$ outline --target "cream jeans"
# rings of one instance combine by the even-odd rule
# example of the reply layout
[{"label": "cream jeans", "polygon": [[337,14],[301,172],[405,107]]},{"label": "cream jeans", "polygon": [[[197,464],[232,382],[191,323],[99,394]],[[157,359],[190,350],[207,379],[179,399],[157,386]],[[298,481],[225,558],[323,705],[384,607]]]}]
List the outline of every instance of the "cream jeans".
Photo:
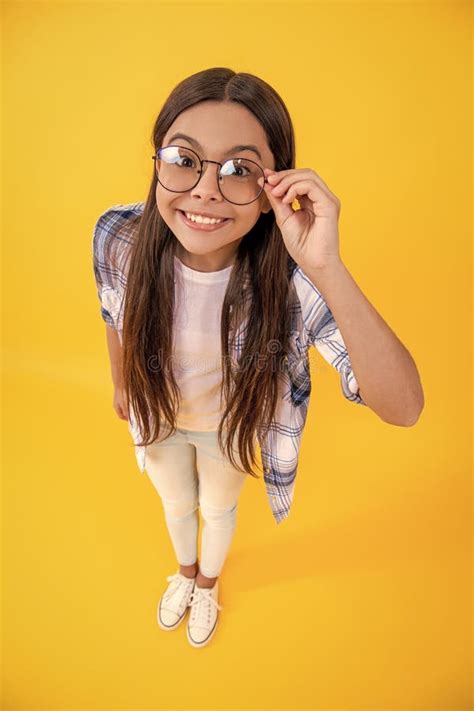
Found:
[{"label": "cream jeans", "polygon": [[[238,496],[248,475],[236,470],[222,454],[217,444],[217,431],[203,432],[179,429],[165,441],[156,442],[146,447],[145,469],[162,501],[168,531],[179,564],[188,566],[196,563],[198,556],[198,506],[203,520],[200,571],[208,578],[218,577],[223,567],[235,531]],[[242,463],[237,453],[236,462]]]}]

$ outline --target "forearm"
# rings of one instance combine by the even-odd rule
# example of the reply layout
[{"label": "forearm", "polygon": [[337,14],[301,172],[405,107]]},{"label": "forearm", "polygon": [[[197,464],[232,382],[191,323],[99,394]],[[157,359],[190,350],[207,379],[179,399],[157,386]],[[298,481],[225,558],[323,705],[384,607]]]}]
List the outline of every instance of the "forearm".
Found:
[{"label": "forearm", "polygon": [[122,369],[122,348],[117,331],[107,324],[106,325],[107,342],[110,361],[112,380],[115,387],[122,387],[123,382]]},{"label": "forearm", "polygon": [[385,421],[391,424],[409,426],[415,424],[424,406],[424,395],[416,365],[409,352],[364,295],[342,261],[338,260],[324,269],[305,271],[305,273],[321,293],[333,315],[343,338],[364,402]]}]

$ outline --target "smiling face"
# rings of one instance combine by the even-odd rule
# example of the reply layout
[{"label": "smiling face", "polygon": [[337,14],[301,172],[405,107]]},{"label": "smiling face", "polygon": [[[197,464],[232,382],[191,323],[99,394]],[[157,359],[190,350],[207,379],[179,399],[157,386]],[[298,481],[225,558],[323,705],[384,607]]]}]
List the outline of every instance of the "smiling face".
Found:
[{"label": "smiling face", "polygon": [[[178,240],[177,256],[188,266],[199,271],[218,271],[233,263],[240,241],[256,223],[261,212],[269,212],[271,206],[264,192],[254,202],[244,205],[236,205],[226,200],[219,191],[216,164],[204,163],[202,177],[194,188],[184,193],[169,192],[157,181],[156,200],[158,211]],[[254,115],[242,105],[235,103],[205,101],[182,112],[172,124],[163,139],[161,146],[176,145],[193,149],[200,157],[224,163],[228,159],[240,157],[254,161],[264,168],[275,169],[274,158],[268,145],[264,130]],[[202,212],[228,219],[220,226],[214,227],[211,231],[190,226],[181,212]],[[248,149],[229,152],[236,143],[240,145],[254,146],[258,153]],[[174,137],[176,133],[184,134],[195,141]]]}]

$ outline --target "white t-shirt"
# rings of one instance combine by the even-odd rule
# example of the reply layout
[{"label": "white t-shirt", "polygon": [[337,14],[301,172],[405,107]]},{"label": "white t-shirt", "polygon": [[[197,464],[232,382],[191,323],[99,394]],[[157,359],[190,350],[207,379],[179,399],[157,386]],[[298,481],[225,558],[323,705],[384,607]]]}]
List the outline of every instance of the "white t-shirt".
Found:
[{"label": "white t-shirt", "polygon": [[222,380],[222,361],[220,337],[220,324],[223,300],[233,265],[215,272],[203,272],[192,269],[175,256],[175,301],[173,331],[173,352],[172,363],[174,374],[182,396],[177,418],[177,427],[196,431],[206,431],[217,430],[223,410],[220,406],[220,391]]}]

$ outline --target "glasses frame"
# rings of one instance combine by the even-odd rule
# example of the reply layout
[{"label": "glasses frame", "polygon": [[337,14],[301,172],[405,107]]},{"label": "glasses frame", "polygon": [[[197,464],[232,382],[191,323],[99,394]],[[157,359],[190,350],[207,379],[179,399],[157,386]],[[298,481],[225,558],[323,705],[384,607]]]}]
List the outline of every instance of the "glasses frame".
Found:
[{"label": "glasses frame", "polygon": [[[168,146],[162,146],[152,158],[154,160],[155,170],[158,182],[168,191],[178,193],[183,193],[194,189],[198,184],[204,172],[203,167],[203,163],[211,163],[216,164],[216,176],[219,192],[226,201],[239,206],[247,205],[252,203],[259,198],[264,190],[264,184],[268,182],[262,166],[257,162],[245,157],[240,157],[229,159],[223,163],[216,161],[201,158],[193,149],[175,144],[172,144]],[[219,175],[219,171],[226,162],[238,159],[248,161],[258,166],[261,171],[264,182],[257,196],[251,201],[244,203],[237,203],[228,199],[223,193],[220,186]],[[159,159],[159,155],[162,150],[170,147],[184,149],[193,153],[197,158],[200,166],[199,175],[195,184],[187,190],[181,191],[173,191],[166,187],[159,179],[157,168],[157,159]]]}]

